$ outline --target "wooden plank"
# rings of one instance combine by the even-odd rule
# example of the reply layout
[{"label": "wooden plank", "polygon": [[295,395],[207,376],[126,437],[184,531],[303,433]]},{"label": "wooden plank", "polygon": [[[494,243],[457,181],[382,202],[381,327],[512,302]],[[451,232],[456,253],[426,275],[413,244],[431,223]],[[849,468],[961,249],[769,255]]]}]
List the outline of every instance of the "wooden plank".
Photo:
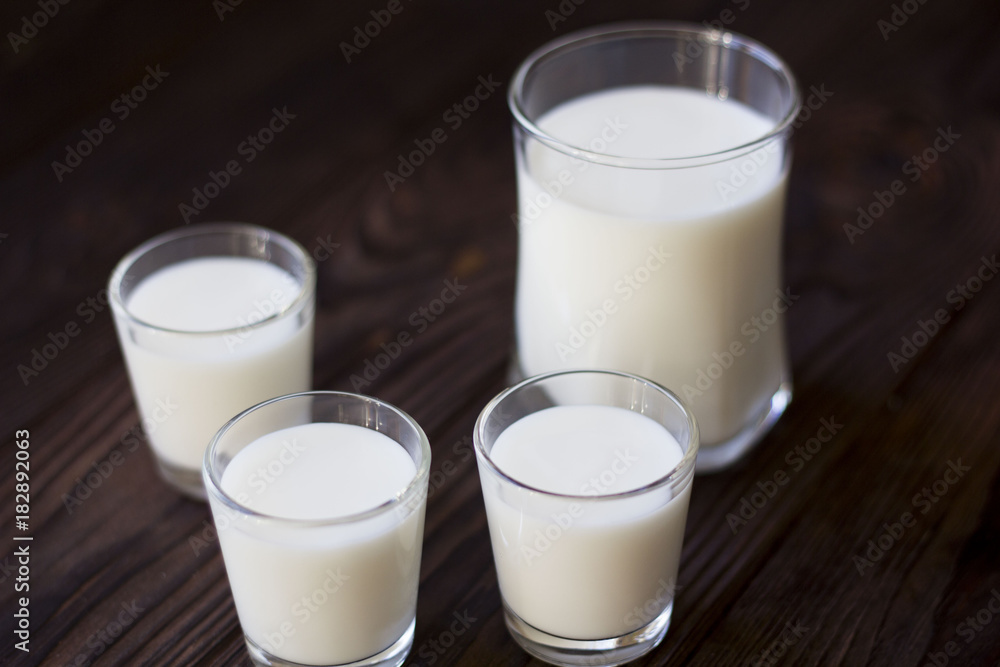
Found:
[{"label": "wooden plank", "polygon": [[[513,643],[504,626],[474,457],[468,440],[480,408],[504,386],[512,342],[516,248],[514,174],[504,88],[516,64],[533,48],[572,29],[635,17],[713,21],[732,9],[732,26],[772,46],[794,67],[807,95],[820,88],[832,93],[797,130],[785,247],[785,281],[798,297],[788,316],[796,396],[784,418],[752,454],[728,471],[695,480],[674,619],[665,643],[637,665],[753,663],[784,638],[794,639],[777,664],[923,665],[955,641],[951,664],[1000,664],[1000,623],[968,624],[1000,587],[995,555],[1000,507],[1000,407],[996,400],[1000,292],[993,281],[959,304],[957,293],[999,251],[1000,125],[995,92],[1000,7],[987,2],[925,3],[885,40],[877,24],[893,12],[891,3],[584,3],[552,27],[546,14],[559,3],[411,3],[348,64],[339,46],[380,5],[313,3],[294,8],[241,3],[220,22],[212,5],[128,4],[78,0],[63,6],[23,52],[0,55],[6,133],[0,146],[0,298],[8,317],[0,319],[0,424],[4,433],[30,428],[32,447],[32,654],[0,643],[0,663],[12,664],[249,664],[207,507],[179,497],[159,480],[141,432],[108,310],[90,312],[118,258],[145,238],[186,223],[179,209],[230,158],[243,169],[193,220],[244,219],[281,229],[320,257],[314,382],[318,389],[359,389],[394,402],[417,418],[432,440],[434,474],[427,515],[413,665],[539,665]],[[111,112],[110,103],[158,62],[170,74],[60,183],[50,164]],[[449,136],[403,184],[391,190],[384,174],[438,126]],[[504,85],[455,129],[442,118],[447,109],[491,74]],[[285,106],[296,117],[251,163],[238,151],[241,142]],[[27,384],[17,370],[72,322],[81,330]],[[0,448],[0,524],[13,526],[13,447]],[[413,323],[448,279],[468,287],[433,322]],[[906,187],[860,236],[844,229],[880,199],[897,178]],[[941,311],[948,317],[906,363],[888,359]],[[0,552],[0,610],[15,606],[11,541]],[[859,560],[905,513],[915,519],[870,567]],[[370,380],[363,375],[373,359],[404,331],[414,340]],[[824,422],[844,425],[809,460],[794,450],[815,438]],[[959,134],[926,170],[912,171],[913,158]],[[938,496],[933,487],[958,460],[970,469]],[[455,614],[476,618],[467,632],[441,643]],[[0,25],[14,28],[36,5],[6,7]],[[734,520],[744,503],[774,491],[744,524]],[[116,618],[131,609],[136,617],[114,638]],[[937,499],[924,514],[919,495],[926,486]],[[12,638],[12,616],[2,615],[0,635]],[[772,487],[777,470],[789,474],[788,484]]]}]

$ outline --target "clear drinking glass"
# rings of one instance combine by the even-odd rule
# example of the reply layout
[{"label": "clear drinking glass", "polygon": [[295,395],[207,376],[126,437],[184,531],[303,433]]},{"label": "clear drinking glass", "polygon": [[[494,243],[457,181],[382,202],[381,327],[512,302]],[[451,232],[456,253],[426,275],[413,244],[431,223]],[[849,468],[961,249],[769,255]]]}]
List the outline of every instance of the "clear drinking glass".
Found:
[{"label": "clear drinking glass", "polygon": [[[278,232],[259,226],[238,223],[196,224],[157,236],[128,253],[115,268],[109,281],[109,296],[118,335],[144,431],[156,459],[162,477],[181,492],[196,498],[205,499],[200,468],[208,442],[221,426],[239,412],[268,398],[311,389],[316,265],[299,244]],[[224,268],[205,281],[242,293],[246,306],[225,327],[208,329],[189,326],[191,319],[179,325],[151,324],[133,313],[135,291],[151,276],[165,269],[173,269],[189,260],[242,258],[258,260],[280,270],[278,282],[259,289],[228,283]],[[163,305],[174,310],[165,314],[167,321],[195,310],[195,305],[177,302]],[[169,292],[161,296],[163,301],[175,301]]]},{"label": "clear drinking glass", "polygon": [[[510,85],[508,101],[513,116],[518,192],[519,251],[516,302],[517,377],[573,368],[611,368],[645,376],[681,394],[698,418],[702,441],[697,469],[709,470],[730,464],[762,437],[783,412],[792,395],[782,314],[794,300],[781,278],[782,229],[792,126],[800,107],[800,94],[789,68],[767,48],[741,35],[685,24],[654,22],[605,26],[572,34],[541,47],[523,62]],[[658,136],[665,133],[676,149],[664,150]]]},{"label": "clear drinking glass", "polygon": [[[240,623],[254,664],[284,667],[306,665],[397,666],[404,662],[413,643],[423,530],[431,453],[426,434],[408,414],[382,401],[353,393],[316,391],[275,398],[243,412],[227,423],[211,441],[204,458],[204,481]],[[378,506],[334,518],[315,518],[337,512],[336,508],[307,501],[315,494],[324,495],[324,471],[296,469],[295,465],[313,465],[298,458],[303,434],[287,430],[320,424],[354,425],[385,435],[405,451],[417,473]],[[309,519],[295,519],[259,512],[252,506],[284,477],[294,485]],[[229,478],[225,473],[239,453],[261,437],[278,434],[288,446],[263,463],[254,458],[249,479],[238,479],[240,472],[249,469],[244,461]],[[364,464],[344,463],[359,493],[386,478],[388,467],[384,459]],[[353,436],[325,436],[309,446],[337,447]]]},{"label": "clear drinking glass", "polygon": [[[698,447],[698,428],[692,414],[672,392],[648,380],[619,371],[561,371],[530,378],[502,392],[485,407],[476,423],[474,441],[506,624],[511,635],[526,652],[556,665],[614,665],[633,660],[654,648],[666,634],[671,617],[686,518]],[[534,439],[563,440],[570,451],[565,460],[601,468],[581,496],[544,491],[502,471],[491,455],[499,437],[519,420],[554,406],[585,406],[589,411],[610,405],[637,413],[662,428],[679,444],[680,462],[646,485],[620,493],[606,493],[617,474],[626,474],[628,465],[644,466],[648,463],[625,435],[615,440],[615,460],[585,460],[589,456],[558,432],[534,433]]]}]

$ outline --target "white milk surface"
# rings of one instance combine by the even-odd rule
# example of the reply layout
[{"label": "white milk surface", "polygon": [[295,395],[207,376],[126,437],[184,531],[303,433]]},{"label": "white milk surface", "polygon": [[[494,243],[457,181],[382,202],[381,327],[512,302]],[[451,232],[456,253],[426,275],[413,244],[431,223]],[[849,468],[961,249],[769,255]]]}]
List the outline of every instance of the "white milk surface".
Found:
[{"label": "white milk surface", "polygon": [[[424,503],[383,513],[375,517],[338,525],[292,525],[271,520],[239,518],[211,497],[226,567],[241,624],[248,637],[271,654],[290,661],[308,664],[340,664],[368,657],[388,648],[405,632],[415,615],[423,525]],[[228,495],[260,513],[291,519],[335,519],[363,512],[386,503],[407,487],[417,471],[411,458],[399,444],[382,433],[350,424],[314,423],[284,429],[260,437],[238,453],[224,470],[221,485]]]},{"label": "white milk surface", "polygon": [[302,289],[292,275],[272,264],[251,258],[209,257],[183,261],[155,272],[136,285],[125,306],[136,319],[169,332],[136,328],[129,334],[124,322],[117,322],[134,392],[150,444],[161,459],[175,467],[199,470],[206,446],[220,427],[241,411],[269,398],[311,389],[312,321],[303,327],[295,318],[251,326],[288,307]]},{"label": "white milk surface", "polygon": [[[594,640],[620,636],[648,624],[673,601],[691,484],[679,489],[675,497],[665,487],[630,499],[605,500],[571,499],[547,496],[501,484],[495,476],[483,471],[481,478],[498,577],[504,600],[517,615],[532,626],[551,634],[573,639]],[[500,433],[490,455],[499,470],[522,483],[553,493],[594,496],[635,490],[666,476],[682,461],[681,446],[663,426],[640,414],[618,407],[577,405],[551,407],[524,417]]]},{"label": "white milk surface", "polygon": [[[525,375],[572,368],[615,368],[651,378],[685,397],[699,421],[703,447],[726,441],[763,410],[785,376],[783,329],[780,318],[758,327],[751,318],[769,317],[780,285],[781,230],[787,173],[776,142],[727,162],[683,169],[617,169],[576,159],[531,140],[518,162],[519,246],[516,324],[520,362]],[[631,158],[675,158],[702,155],[745,144],[763,137],[775,124],[743,104],[710,97],[701,92],[665,87],[632,87],[596,93],[565,103],[544,114],[537,124],[555,138],[600,153]]]}]

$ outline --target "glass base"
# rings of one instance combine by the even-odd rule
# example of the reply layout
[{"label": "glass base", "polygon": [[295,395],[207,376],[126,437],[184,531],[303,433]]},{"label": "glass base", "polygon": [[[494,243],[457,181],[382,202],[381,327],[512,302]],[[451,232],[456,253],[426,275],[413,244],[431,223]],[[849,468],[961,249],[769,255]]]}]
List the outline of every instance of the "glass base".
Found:
[{"label": "glass base", "polygon": [[661,643],[669,627],[672,611],[672,600],[655,619],[645,626],[631,633],[619,637],[599,640],[575,640],[549,634],[530,625],[518,616],[504,603],[504,616],[507,628],[516,643],[530,655],[555,665],[570,667],[584,666],[597,667],[610,667],[627,663],[644,655]]},{"label": "glass base", "polygon": [[253,664],[259,667],[399,667],[406,659],[412,647],[415,630],[415,617],[400,638],[389,647],[377,654],[361,660],[348,663],[331,663],[325,666],[310,665],[288,661],[272,655],[256,644],[248,637],[244,636],[250,657]]},{"label": "glass base", "polygon": [[205,502],[207,498],[200,469],[194,470],[178,467],[157,458],[156,460],[160,477],[176,490],[193,499]]},{"label": "glass base", "polygon": [[786,409],[792,398],[792,385],[790,381],[782,382],[763,411],[743,429],[730,439],[714,445],[703,444],[698,451],[695,472],[700,473],[715,472],[733,464],[767,434]]}]

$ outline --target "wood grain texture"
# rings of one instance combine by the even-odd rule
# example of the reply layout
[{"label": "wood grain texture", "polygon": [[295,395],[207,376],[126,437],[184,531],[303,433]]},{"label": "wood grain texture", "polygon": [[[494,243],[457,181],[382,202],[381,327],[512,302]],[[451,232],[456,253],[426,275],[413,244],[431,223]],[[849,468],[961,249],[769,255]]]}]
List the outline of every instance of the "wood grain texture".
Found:
[{"label": "wood grain texture", "polygon": [[[712,21],[731,10],[731,27],[769,45],[789,62],[805,92],[831,93],[796,133],[784,252],[786,283],[800,298],[787,314],[796,398],[773,432],[735,468],[695,480],[672,627],[663,645],[636,665],[755,665],[793,623],[802,633],[773,664],[922,666],[955,641],[951,665],[1000,665],[1000,619],[981,612],[1000,585],[1000,346],[1000,284],[988,282],[959,308],[948,296],[1000,250],[1000,5],[983,1],[900,3],[919,8],[884,39],[879,22],[892,20],[893,2],[796,3],[786,0],[584,3],[552,28],[545,14],[560,3],[411,2],[348,64],[339,46],[385,2],[242,3],[219,18],[213,3],[72,1],[15,52],[7,37],[0,49],[0,338],[0,664],[249,665],[207,506],[180,498],[158,479],[148,448],[134,445],[138,419],[102,292],[114,263],[140,241],[186,223],[178,207],[238,153],[239,143],[265,125],[277,107],[295,118],[193,221],[246,220],[284,231],[320,257],[314,386],[346,390],[383,343],[414,329],[408,318],[455,278],[468,288],[365,389],[412,413],[431,437],[436,478],[427,513],[415,645],[408,664],[538,666],[506,635],[470,437],[479,409],[504,386],[512,339],[516,245],[514,172],[505,87],[516,65],[535,47],[570,30],[625,19]],[[14,430],[31,433],[31,653],[14,649]],[[394,192],[383,177],[405,152],[440,126],[448,139]],[[50,165],[107,116],[116,128],[60,182]],[[949,320],[914,357],[894,371],[886,357],[941,308]],[[37,377],[23,381],[17,369],[70,322],[81,329]],[[504,84],[456,129],[441,120],[444,112],[473,91],[481,75]],[[859,573],[855,559],[907,510],[917,518],[884,556]],[[853,243],[843,229],[898,178],[907,188]],[[140,82],[149,65],[169,73],[125,119],[115,115],[111,101]],[[744,526],[726,520],[778,470],[791,477]],[[912,500],[958,460],[970,469],[922,514]],[[124,461],[78,505],[63,502],[87,474],[114,455]],[[904,169],[950,128],[959,137],[915,180]],[[819,430],[823,419],[843,426],[799,469],[788,459]],[[20,0],[0,8],[0,30],[16,31],[39,6]],[[434,649],[456,612],[477,620],[444,651]],[[118,637],[101,639],[124,606],[142,610]],[[969,636],[967,617],[983,625]]]}]

